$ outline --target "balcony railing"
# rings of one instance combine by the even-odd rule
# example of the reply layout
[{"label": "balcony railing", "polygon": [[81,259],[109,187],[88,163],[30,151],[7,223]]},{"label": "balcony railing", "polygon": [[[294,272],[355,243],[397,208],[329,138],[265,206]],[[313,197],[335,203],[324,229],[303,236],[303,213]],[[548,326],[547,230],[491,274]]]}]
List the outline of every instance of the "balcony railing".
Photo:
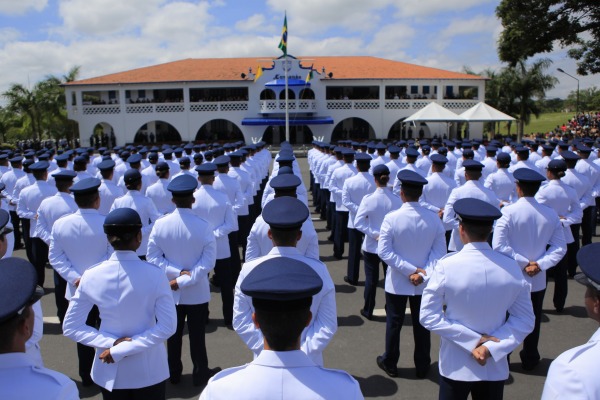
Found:
[{"label": "balcony railing", "polygon": [[[316,101],[314,100],[294,99],[296,100],[288,100],[288,109],[291,111],[313,113],[311,112],[316,112]],[[285,112],[286,106],[285,100],[260,100],[260,112],[264,114],[272,113]]]},{"label": "balcony railing", "polygon": [[248,111],[248,101],[228,101],[226,102],[198,102],[190,103],[190,112],[214,112],[223,111],[227,112],[236,111]]},{"label": "balcony railing", "polygon": [[367,99],[363,100],[327,100],[327,110],[373,110],[380,108],[380,100],[374,100]]}]

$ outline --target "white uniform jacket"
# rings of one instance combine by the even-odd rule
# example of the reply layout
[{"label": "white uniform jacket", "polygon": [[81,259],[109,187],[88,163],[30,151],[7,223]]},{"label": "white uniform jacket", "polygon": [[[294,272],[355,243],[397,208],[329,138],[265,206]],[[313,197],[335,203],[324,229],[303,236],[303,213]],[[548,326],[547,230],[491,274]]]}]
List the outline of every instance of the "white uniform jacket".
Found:
[{"label": "white uniform jacket", "polygon": [[[179,287],[178,291],[172,291],[176,304],[202,304],[210,301],[210,290],[208,280],[208,274],[214,268],[216,260],[216,242],[212,228],[208,222],[199,217],[190,209],[176,208],[173,212],[157,220],[150,235],[148,247],[147,261],[159,266],[164,270],[169,281],[176,279]],[[191,276],[180,274],[182,270],[190,271]]]},{"label": "white uniform jacket", "polygon": [[355,228],[354,221],[362,200],[366,195],[372,193],[376,188],[373,176],[366,172],[358,172],[358,173],[344,182],[342,190],[342,203],[349,210],[348,228]]},{"label": "white uniform jacket", "polygon": [[500,201],[493,191],[484,187],[480,181],[469,180],[462,186],[456,188],[452,191],[444,208],[443,220],[444,226],[452,226],[453,230],[452,232],[448,249],[452,251],[457,251],[461,249],[463,245],[458,234],[458,230],[459,222],[454,211],[453,206],[457,200],[465,198],[475,198],[486,202],[498,208],[500,205]]},{"label": "white uniform jacket", "polygon": [[565,174],[566,175],[560,179],[568,185],[574,188],[579,198],[580,205],[583,211],[589,206],[595,206],[595,200],[592,194],[593,188],[588,178],[584,175],[580,173],[573,169],[568,169]]},{"label": "white uniform jacket", "polygon": [[94,209],[80,209],[74,213],[64,216],[56,221],[53,226],[49,248],[49,261],[52,266],[68,284],[65,297],[68,301],[75,293],[75,281],[81,277],[85,270],[91,266],[108,259],[113,250],[109,244],[103,229],[105,217]]},{"label": "white uniform jacket", "polygon": [[361,202],[356,215],[355,222],[355,228],[365,235],[361,249],[370,253],[377,254],[380,231],[384,218],[390,212],[400,209],[403,203],[401,199],[392,193],[391,189],[387,188],[377,188],[374,192],[366,195]]},{"label": "white uniform jacket", "polygon": [[[253,260],[266,255],[273,249],[273,244],[268,235],[269,226],[261,216],[258,216],[251,229],[248,237],[245,258],[246,262]],[[319,251],[318,236],[311,219],[309,217],[302,225],[301,229],[302,233],[302,238],[297,242],[296,248],[300,254],[313,259],[319,260]]]},{"label": "white uniform jacket", "polygon": [[35,236],[43,240],[48,245],[50,244],[51,234],[53,225],[57,220],[63,216],[76,212],[78,207],[73,198],[70,194],[62,192],[58,192],[54,195],[43,200],[40,205],[37,212],[37,220],[35,232]]},{"label": "white uniform jacket", "polygon": [[[464,246],[461,251],[447,255],[436,264],[422,296],[420,319],[421,324],[430,331],[441,336],[439,369],[442,376],[459,381],[497,381],[507,379],[509,374],[506,356],[517,347],[532,330],[534,325],[534,316],[531,302],[529,285],[523,278],[519,267],[515,261],[491,249],[487,242],[473,242]],[[479,365],[472,356],[471,351],[477,346],[482,334],[495,336],[500,342],[489,341],[485,343],[491,354],[485,366]]]},{"label": "white uniform jacket", "polygon": [[546,270],[554,266],[562,259],[566,252],[566,242],[561,223],[557,214],[552,208],[539,203],[532,197],[522,197],[516,202],[502,208],[502,216],[496,223],[493,234],[493,248],[516,261],[521,269],[525,268],[530,261],[538,262],[541,272],[532,277],[523,272],[524,277],[532,285],[532,293],[546,288]]},{"label": "white uniform jacket", "polygon": [[[402,204],[401,209],[388,213],[383,220],[381,227],[377,251],[379,256],[388,266],[385,281],[385,291],[392,294],[403,295],[421,295],[424,287],[431,274],[431,269],[436,261],[446,254],[445,228],[437,215],[421,206],[416,201]],[[410,281],[409,276],[415,273],[417,268],[425,269],[427,275],[423,276],[424,282],[416,287]]]},{"label": "white uniform jacket", "polygon": [[234,213],[235,231],[239,229],[237,221],[237,217],[239,213],[244,207],[246,202],[239,183],[236,179],[231,177],[226,174],[218,174],[213,184],[213,188],[224,193],[228,196],[229,202],[232,205]]},{"label": "white uniform jacket", "polygon": [[100,206],[98,211],[103,215],[108,215],[115,200],[120,197],[124,195],[123,189],[115,184],[110,180],[102,179],[102,183],[98,189],[100,198]]},{"label": "white uniform jacket", "polygon": [[116,199],[111,207],[111,211],[118,208],[131,208],[139,213],[142,223],[142,242],[136,253],[141,256],[146,255],[149,235],[154,223],[161,215],[156,208],[153,202],[139,191],[135,190],[130,190],[124,195]]},{"label": "white uniform jacket", "polygon": [[[140,260],[134,251],[115,251],[108,260],[89,268],[83,275],[75,295],[70,302],[63,325],[63,334],[73,340],[96,349],[91,375],[95,383],[108,390],[147,387],[163,381],[170,376],[164,342],[175,333],[177,322],[176,310],[172,299],[171,290],[162,270],[157,266]],[[85,324],[90,311],[95,304],[98,308],[102,322],[99,330]],[[108,364],[101,361],[99,357],[104,350],[109,348],[115,363]],[[122,337],[130,337],[132,341],[124,341],[113,347],[114,341]]]},{"label": "white uniform jacket", "polygon": [[508,170],[507,168],[502,168],[486,177],[484,183],[484,187],[494,192],[501,201],[505,203],[510,203],[517,200],[515,180],[512,174]]},{"label": "white uniform jacket", "polygon": [[539,203],[544,204],[554,209],[559,216],[565,237],[566,243],[572,243],[574,239],[570,226],[573,224],[581,223],[583,212],[580,206],[577,195],[574,189],[567,185],[559,179],[552,179],[545,185],[540,188],[534,197]]},{"label": "white uniform jacket", "polygon": [[175,205],[172,201],[172,196],[171,192],[166,189],[171,180],[168,179],[158,179],[154,184],[150,185],[146,191],[146,197],[150,198],[153,202],[158,211],[162,215],[167,214],[171,212],[175,209]]},{"label": "white uniform jacket", "polygon": [[333,171],[330,182],[330,186],[329,189],[335,202],[336,206],[336,211],[343,211],[347,212],[349,210],[343,205],[342,198],[342,191],[345,181],[353,176],[358,172],[355,166],[351,164],[345,164],[337,169]]},{"label": "white uniform jacket", "polygon": [[358,382],[346,372],[339,370],[326,369],[315,364],[302,351],[293,351],[277,352],[265,350],[252,362],[243,366],[227,369],[214,376],[200,396],[200,400],[234,399],[247,398],[268,400],[343,399],[354,400],[363,398]]},{"label": "white uniform jacket", "polygon": [[575,400],[591,400],[600,398],[600,379],[598,379],[598,360],[600,357],[600,329],[593,334],[588,343],[569,350],[563,353],[553,361],[548,372],[542,396],[542,400],[560,400],[564,399]]},{"label": "white uniform jacket", "polygon": [[[428,184],[423,186],[423,192],[420,200],[420,204],[431,211],[437,213],[444,208],[452,191],[456,186],[455,181],[443,173],[436,172],[427,177]],[[454,227],[449,224],[444,224],[444,229],[447,231]]]},{"label": "white uniform jacket", "polygon": [[0,398],[5,399],[42,399],[65,400],[79,400],[79,393],[74,381],[68,377],[58,372],[35,365],[31,358],[25,353],[5,353],[0,355]]},{"label": "white uniform jacket", "polygon": [[253,183],[250,179],[250,175],[246,172],[242,170],[238,167],[230,167],[228,174],[231,177],[236,179],[240,185],[241,190],[245,200],[244,205],[238,212],[238,216],[245,216],[249,215],[249,205],[253,204]]},{"label": "white uniform jacket", "polygon": [[23,189],[20,194],[16,212],[20,218],[25,218],[30,220],[30,237],[35,237],[35,231],[37,222],[36,217],[38,208],[43,200],[56,194],[57,190],[55,186],[52,186],[45,181],[36,180],[32,185]]},{"label": "white uniform jacket", "polygon": [[217,190],[210,185],[202,185],[194,194],[195,201],[192,207],[193,212],[201,218],[208,222],[212,228],[214,236],[216,239],[216,259],[225,259],[231,256],[228,237],[229,233],[233,232],[237,225],[237,221],[234,216],[232,206],[228,199],[227,195]]},{"label": "white uniform jacket", "polygon": [[252,299],[241,292],[241,285],[244,279],[257,265],[266,260],[277,257],[289,257],[304,262],[314,269],[323,281],[323,286],[320,292],[314,295],[311,307],[312,319],[308,327],[303,330],[301,337],[301,350],[305,353],[318,365],[323,365],[322,353],[337,331],[337,316],[335,294],[335,287],[326,265],[320,261],[303,256],[295,247],[274,247],[267,256],[245,263],[239,275],[235,288],[233,327],[242,340],[256,356],[263,350],[263,337],[261,331],[255,327],[251,316],[254,311],[252,304]]}]

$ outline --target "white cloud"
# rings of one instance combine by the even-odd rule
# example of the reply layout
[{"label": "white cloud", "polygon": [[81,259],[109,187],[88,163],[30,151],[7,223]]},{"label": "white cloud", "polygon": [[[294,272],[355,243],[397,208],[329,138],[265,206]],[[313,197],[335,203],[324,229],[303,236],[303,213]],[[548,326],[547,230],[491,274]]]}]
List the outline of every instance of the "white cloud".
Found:
[{"label": "white cloud", "polygon": [[497,0],[424,0],[394,0],[392,1],[397,9],[397,17],[401,18],[412,17],[418,17],[429,16],[446,12],[452,12],[466,10],[479,5],[490,3],[497,3]]},{"label": "white cloud", "polygon": [[264,27],[266,22],[263,14],[254,14],[245,20],[239,21],[235,24],[235,28],[239,31],[246,32],[258,32],[265,31]]},{"label": "white cloud", "polygon": [[33,10],[39,12],[43,10],[47,6],[48,0],[0,0],[0,14],[15,15],[21,15]]},{"label": "white cloud", "polygon": [[4,46],[5,44],[13,42],[17,40],[21,37],[21,32],[13,28],[1,28],[0,31],[0,47]]},{"label": "white cloud", "polygon": [[209,7],[208,3],[203,2],[196,4],[184,2],[174,2],[155,10],[144,22],[142,29],[142,37],[149,37],[159,42],[185,46],[190,46],[199,43],[204,40],[207,35],[208,26],[212,18],[209,12]]},{"label": "white cloud", "polygon": [[466,19],[455,19],[450,22],[451,23],[438,34],[442,37],[452,37],[462,35],[468,35],[484,33],[494,34],[501,25],[500,21],[494,16],[479,15]]},{"label": "white cloud", "polygon": [[353,32],[363,32],[371,30],[377,26],[381,18],[378,12],[389,4],[391,0],[372,0],[368,1],[360,0],[306,0],[302,1],[290,0],[267,0],[268,4],[275,12],[279,12],[282,17],[285,10],[287,10],[289,30],[298,34],[312,34],[322,32],[331,28],[340,27]]},{"label": "white cloud", "polygon": [[[63,20],[64,24],[64,28],[68,33],[72,33],[86,35],[104,35],[122,32],[130,32],[136,29],[150,15],[157,11],[158,7],[166,0],[61,0],[59,4],[59,13]],[[177,24],[176,20],[171,23]]]},{"label": "white cloud", "polygon": [[368,53],[380,57],[401,60],[405,55],[401,50],[408,48],[412,44],[411,41],[417,33],[415,29],[403,23],[398,23],[396,24],[388,25],[383,27],[374,35],[372,40],[367,49]]}]

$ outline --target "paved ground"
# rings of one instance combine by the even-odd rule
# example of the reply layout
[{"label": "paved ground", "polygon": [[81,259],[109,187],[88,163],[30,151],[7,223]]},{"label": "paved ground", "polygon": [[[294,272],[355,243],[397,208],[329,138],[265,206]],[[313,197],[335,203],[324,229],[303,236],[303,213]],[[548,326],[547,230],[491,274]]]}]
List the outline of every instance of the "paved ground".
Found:
[{"label": "paved ground", "polygon": [[[364,320],[359,313],[363,300],[363,286],[354,287],[344,283],[343,278],[346,272],[346,259],[339,261],[333,259],[332,243],[326,241],[327,235],[324,222],[316,220],[316,213],[312,215],[319,237],[321,259],[325,262],[336,285],[339,330],[324,354],[325,367],[344,369],[350,373],[359,381],[366,398],[413,399],[437,399],[438,389],[437,363],[440,338],[432,334],[432,355],[433,365],[426,380],[415,379],[412,358],[413,345],[410,316],[407,315],[401,338],[401,357],[399,365],[400,378],[388,378],[376,365],[375,357],[383,352],[385,333],[385,317],[378,317],[373,321]],[[540,351],[543,359],[535,371],[525,374],[517,357],[512,358],[510,382],[505,389],[505,399],[534,399],[540,397],[546,373],[551,361],[564,350],[586,342],[597,328],[596,324],[587,317],[583,304],[584,287],[571,280],[569,284],[569,294],[565,311],[557,315],[552,306],[553,283],[550,281],[544,309],[545,313],[542,325]],[[101,399],[98,388],[81,388],[77,371],[77,360],[75,343],[63,337],[56,317],[53,293],[43,298],[45,321],[45,334],[41,344],[45,365],[66,374],[75,380],[79,386],[81,398]],[[225,368],[251,362],[251,354],[235,333],[226,329],[223,325],[220,296],[214,292],[210,303],[211,321],[207,328],[207,346],[210,367],[218,366]],[[184,375],[181,383],[176,386],[167,383],[167,397],[171,399],[197,399],[202,389],[192,386],[189,353],[184,340]],[[383,289],[379,289],[377,299],[377,309],[383,308],[384,301]],[[305,159],[299,159],[305,175],[305,183],[309,184]],[[52,271],[48,269],[46,282],[52,282]],[[18,251],[15,256],[25,257],[24,251]],[[361,273],[361,285],[364,277]]]}]

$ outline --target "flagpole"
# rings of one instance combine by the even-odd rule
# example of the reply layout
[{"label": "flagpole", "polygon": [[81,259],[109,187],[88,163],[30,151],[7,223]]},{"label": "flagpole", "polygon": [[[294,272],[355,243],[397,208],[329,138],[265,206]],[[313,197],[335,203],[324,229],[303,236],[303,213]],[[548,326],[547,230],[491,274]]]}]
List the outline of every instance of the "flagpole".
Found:
[{"label": "flagpole", "polygon": [[287,63],[287,51],[286,54],[284,58],[285,84],[285,140],[289,142],[289,117],[288,96],[288,75],[287,70],[288,72]]}]

